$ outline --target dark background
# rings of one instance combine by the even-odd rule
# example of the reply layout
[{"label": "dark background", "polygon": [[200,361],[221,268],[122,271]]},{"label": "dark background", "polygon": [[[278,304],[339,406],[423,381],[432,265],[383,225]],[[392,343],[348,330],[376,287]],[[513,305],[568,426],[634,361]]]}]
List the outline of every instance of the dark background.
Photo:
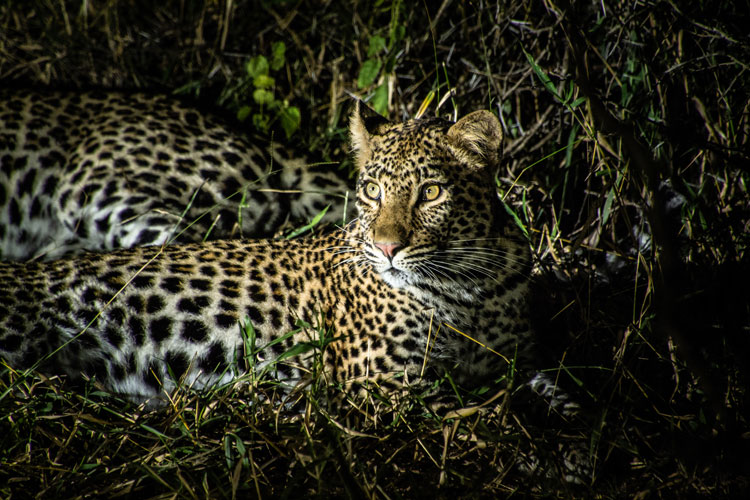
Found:
[{"label": "dark background", "polygon": [[[102,88],[137,89],[179,94],[199,108],[226,116],[243,132],[285,138],[280,111],[296,106],[302,119],[289,144],[314,157],[341,162],[342,176],[347,173],[346,116],[352,94],[364,98],[392,119],[412,118],[431,92],[435,95],[426,113],[454,117],[485,107],[500,115],[507,140],[497,188],[527,232],[536,256],[534,318],[544,346],[561,367],[560,380],[579,392],[590,412],[598,477],[589,490],[563,490],[565,495],[606,498],[733,498],[748,492],[748,361],[750,357],[750,292],[748,262],[750,155],[750,3],[746,1],[633,2],[471,1],[416,2],[102,1],[7,0],[0,5],[0,85],[75,89]],[[155,437],[140,426],[70,395],[32,403],[5,395],[0,408],[5,433],[0,492],[12,497],[58,494],[75,484],[77,493],[218,496],[292,494],[413,497],[435,489],[448,496],[544,496],[546,491],[504,466],[510,461],[492,414],[460,424],[465,441],[443,439],[444,423],[362,427],[381,441],[351,437],[318,412],[312,425],[291,419],[279,428],[272,410],[258,410],[251,425],[241,421],[228,402],[217,428],[193,435],[193,452],[183,452],[177,414],[142,416],[167,437]],[[277,41],[285,44],[284,60],[269,71],[274,104],[261,108],[252,97],[257,87],[245,65],[259,54],[271,59]],[[224,455],[228,435],[242,436],[251,452],[241,467]],[[554,439],[539,429],[530,430],[531,443]],[[39,381],[28,383],[43,395],[56,392]],[[256,114],[268,120],[265,129],[251,118]]]}]

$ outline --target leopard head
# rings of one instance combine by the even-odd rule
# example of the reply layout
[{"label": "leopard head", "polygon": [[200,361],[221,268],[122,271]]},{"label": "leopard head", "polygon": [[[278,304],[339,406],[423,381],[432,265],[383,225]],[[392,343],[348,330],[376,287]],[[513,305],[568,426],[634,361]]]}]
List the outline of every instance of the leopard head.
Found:
[{"label": "leopard head", "polygon": [[500,123],[489,111],[476,111],[453,123],[440,119],[417,119],[397,124],[392,123],[357,104],[350,122],[351,142],[359,172],[357,187],[360,238],[367,261],[392,287],[426,284],[440,284],[471,281],[486,275],[485,264],[492,264],[493,254],[480,249],[492,245],[497,236],[498,219],[504,217],[496,193],[493,174],[498,163],[502,134]]}]

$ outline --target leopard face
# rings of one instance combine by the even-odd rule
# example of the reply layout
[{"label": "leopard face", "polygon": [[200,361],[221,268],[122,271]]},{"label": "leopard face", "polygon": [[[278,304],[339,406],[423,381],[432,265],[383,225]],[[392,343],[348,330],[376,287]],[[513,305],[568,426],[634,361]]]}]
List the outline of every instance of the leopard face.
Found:
[{"label": "leopard face", "polygon": [[[360,220],[364,228],[365,254],[375,270],[393,287],[433,282],[439,284],[460,275],[470,276],[480,269],[483,257],[474,255],[466,248],[479,248],[491,235],[491,222],[497,215],[492,180],[485,161],[478,155],[465,164],[452,150],[458,146],[450,136],[448,124],[439,120],[396,126],[383,125],[360,157],[360,175],[357,188]],[[488,119],[482,113],[469,119]],[[492,139],[499,145],[500,135]]]},{"label": "leopard face", "polygon": [[[353,333],[352,344],[376,343],[376,349],[354,349],[356,356],[341,350],[345,370],[355,376],[376,371],[371,365],[373,361],[384,371],[420,373],[430,337],[443,327],[458,333],[465,332],[475,342],[459,342],[447,335],[433,340],[429,348],[435,362],[449,366],[459,364],[464,380],[484,376],[505,365],[510,358],[493,351],[492,345],[518,345],[517,353],[523,357],[534,349],[522,340],[529,335],[525,304],[529,251],[520,231],[505,213],[496,194],[493,176],[498,160],[501,137],[500,123],[490,113],[481,111],[468,115],[455,124],[436,119],[393,124],[361,112],[355,112],[350,127],[355,159],[360,171],[357,187],[358,220],[347,232],[348,244],[338,250],[351,274],[377,283],[368,290],[383,300],[377,311],[389,310],[384,316],[354,311],[342,314],[352,316],[354,331],[368,324],[373,332],[380,330],[387,344],[379,344],[379,334]],[[400,321],[419,332],[403,344],[389,340],[401,333]],[[411,310],[401,304],[414,304]]]}]

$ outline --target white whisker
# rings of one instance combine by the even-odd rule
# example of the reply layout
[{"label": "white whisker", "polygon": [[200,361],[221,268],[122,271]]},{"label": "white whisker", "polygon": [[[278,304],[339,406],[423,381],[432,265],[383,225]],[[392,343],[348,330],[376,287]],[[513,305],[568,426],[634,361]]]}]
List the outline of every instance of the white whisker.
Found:
[{"label": "white whisker", "polygon": [[479,286],[475,280],[472,277],[460,270],[456,269],[448,263],[441,263],[431,259],[430,263],[433,268],[437,267],[454,273],[462,276],[466,279],[472,282],[474,286]]}]

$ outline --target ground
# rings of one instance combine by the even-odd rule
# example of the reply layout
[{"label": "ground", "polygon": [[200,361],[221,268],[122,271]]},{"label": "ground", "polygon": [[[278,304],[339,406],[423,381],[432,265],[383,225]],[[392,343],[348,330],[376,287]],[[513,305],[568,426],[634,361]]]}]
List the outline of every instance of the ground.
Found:
[{"label": "ground", "polygon": [[322,161],[336,160],[347,173],[345,120],[352,94],[361,97],[393,120],[415,116],[424,102],[430,115],[459,116],[476,109],[490,109],[501,117],[506,138],[497,189],[527,235],[536,256],[534,322],[563,385],[575,393],[586,409],[597,474],[591,485],[577,487],[525,477],[513,464],[521,451],[552,449],[561,430],[519,418],[505,383],[474,395],[459,392],[463,408],[485,403],[481,409],[448,414],[432,411],[417,397],[336,406],[336,389],[319,380],[281,405],[270,381],[257,380],[212,394],[179,394],[167,410],[147,411],[98,392],[94,385],[74,390],[52,379],[0,369],[0,491],[2,498],[51,497],[292,497],[415,498],[422,497],[741,498],[750,490],[750,429],[747,422],[750,345],[750,292],[748,272],[750,125],[750,45],[746,34],[750,13],[747,2],[574,2],[529,1],[408,3],[194,1],[56,2],[11,0],[0,6],[0,84],[60,88],[120,88],[179,93],[199,107],[224,115],[241,131],[288,140]]}]

